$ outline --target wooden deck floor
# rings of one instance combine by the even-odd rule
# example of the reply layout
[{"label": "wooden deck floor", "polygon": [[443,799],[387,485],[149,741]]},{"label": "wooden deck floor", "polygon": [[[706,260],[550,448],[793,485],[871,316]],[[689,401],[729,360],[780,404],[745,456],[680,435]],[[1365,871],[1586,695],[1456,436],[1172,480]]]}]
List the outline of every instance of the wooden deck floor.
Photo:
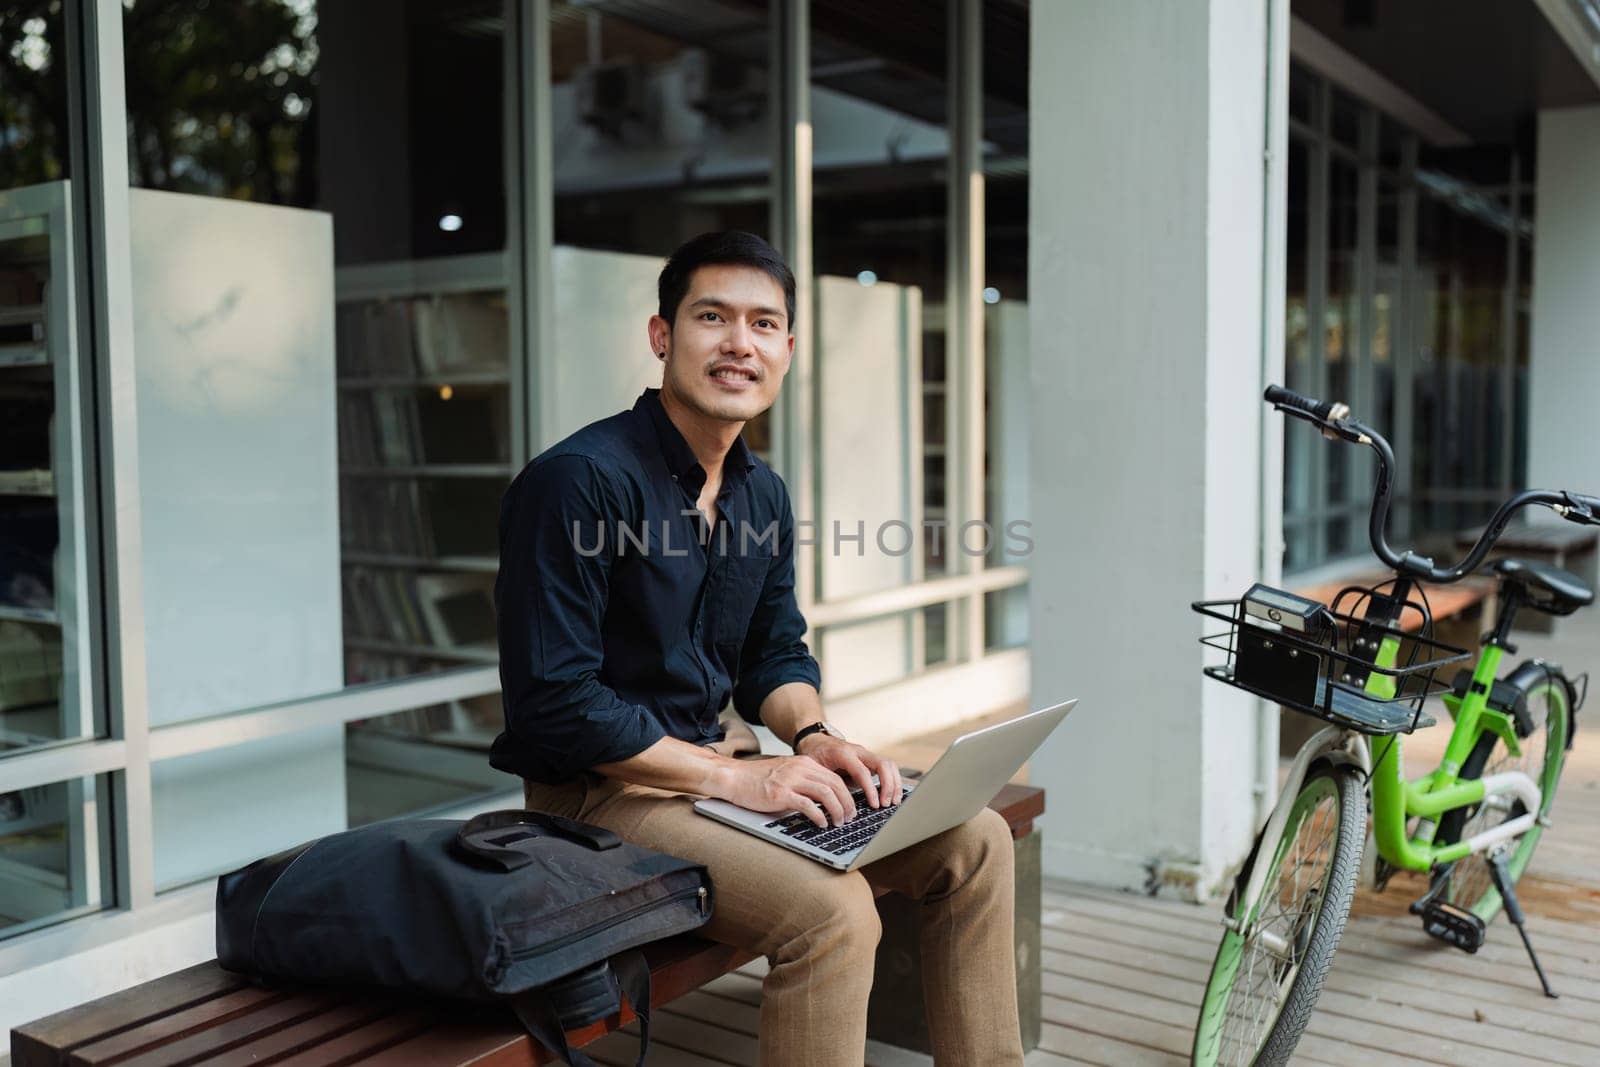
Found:
[{"label": "wooden deck floor", "polygon": [[[1332,972],[1295,1062],[1314,1063],[1495,1065],[1534,1063],[1600,1065],[1600,705],[1599,701],[1579,714],[1576,740],[1548,830],[1521,885],[1530,934],[1561,999],[1544,998],[1512,927],[1497,918],[1481,951],[1472,957],[1428,939],[1405,908],[1421,891],[1422,879],[1395,878],[1385,894],[1360,894]],[[1202,987],[1220,934],[1219,909],[1052,881],[1044,894],[1044,1027],[1042,1047],[1027,1060],[1034,1067],[1066,1063],[1118,1065],[1173,1064],[1185,1061]],[[670,1005],[653,1026],[652,1065],[756,1064],[761,962]],[[1600,610],[1562,621],[1557,638],[1523,638],[1521,654],[1546,656],[1569,664],[1600,663]],[[1409,766],[1421,768],[1442,749],[1446,732],[1436,727],[1409,740],[1405,751]],[[929,1057],[873,1045],[867,1061],[877,1067],[930,1064]],[[632,1039],[615,1035],[596,1047],[602,1063],[633,1063]]]},{"label": "wooden deck floor", "polygon": [[[1509,926],[1494,925],[1489,943],[1474,957],[1434,944],[1408,915],[1404,920],[1366,906],[1353,917],[1296,1061],[1311,1064],[1402,1064],[1501,1065],[1516,1063],[1600,1064],[1600,926],[1530,914],[1529,926],[1561,1000],[1544,999]],[[1044,898],[1044,1022],[1041,1046],[1027,1061],[1033,1067],[1069,1063],[1117,1065],[1186,1063],[1197,1005],[1219,934],[1218,909],[1053,882]],[[755,1064],[762,964],[756,963],[668,1006],[653,1025],[651,1064]],[[867,1060],[876,1067],[931,1064],[926,1056],[874,1044]],[[632,1063],[633,1040],[614,1035],[592,1050],[604,1064]]]}]

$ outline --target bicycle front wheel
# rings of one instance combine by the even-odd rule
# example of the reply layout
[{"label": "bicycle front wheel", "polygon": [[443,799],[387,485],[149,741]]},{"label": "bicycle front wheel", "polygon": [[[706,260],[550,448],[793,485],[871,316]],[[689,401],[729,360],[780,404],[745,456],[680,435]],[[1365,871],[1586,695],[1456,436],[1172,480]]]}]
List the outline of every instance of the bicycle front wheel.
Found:
[{"label": "bicycle front wheel", "polygon": [[1285,1064],[1305,1030],[1343,932],[1357,882],[1367,814],[1365,787],[1355,770],[1338,767],[1321,769],[1305,778],[1277,842],[1259,841],[1255,861],[1271,863],[1257,901],[1240,901],[1236,917],[1249,936],[1228,929],[1219,947],[1202,1003],[1192,1055],[1195,1065],[1247,1066]]}]

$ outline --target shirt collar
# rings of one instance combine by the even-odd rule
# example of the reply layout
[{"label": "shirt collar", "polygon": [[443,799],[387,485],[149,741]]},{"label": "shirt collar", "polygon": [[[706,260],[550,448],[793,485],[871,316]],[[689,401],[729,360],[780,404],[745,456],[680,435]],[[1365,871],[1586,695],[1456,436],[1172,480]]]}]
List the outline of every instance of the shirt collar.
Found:
[{"label": "shirt collar", "polygon": [[[636,402],[634,410],[644,412],[651,422],[663,457],[670,473],[683,482],[689,482],[693,487],[704,486],[704,471],[692,449],[669,417],[660,399],[660,389],[647,387]],[[724,461],[725,485],[730,472],[739,480],[755,467],[755,459],[741,433],[734,441]]]}]

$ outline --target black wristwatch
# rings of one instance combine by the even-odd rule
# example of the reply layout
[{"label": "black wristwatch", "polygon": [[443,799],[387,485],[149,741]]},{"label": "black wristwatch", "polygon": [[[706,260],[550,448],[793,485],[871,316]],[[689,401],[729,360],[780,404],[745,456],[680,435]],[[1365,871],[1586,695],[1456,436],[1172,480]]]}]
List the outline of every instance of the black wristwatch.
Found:
[{"label": "black wristwatch", "polygon": [[840,740],[844,740],[843,734],[838,730],[827,723],[819,720],[804,727],[796,732],[791,742],[791,749],[798,753],[800,741],[816,733],[821,733]]}]

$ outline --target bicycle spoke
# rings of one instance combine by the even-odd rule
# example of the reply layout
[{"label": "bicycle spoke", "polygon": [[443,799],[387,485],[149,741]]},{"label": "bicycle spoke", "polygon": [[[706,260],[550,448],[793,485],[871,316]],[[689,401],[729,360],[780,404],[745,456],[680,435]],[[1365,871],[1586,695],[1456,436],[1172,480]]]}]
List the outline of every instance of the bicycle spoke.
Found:
[{"label": "bicycle spoke", "polygon": [[[1249,1065],[1274,1025],[1303,962],[1302,934],[1317,920],[1331,867],[1331,850],[1337,835],[1339,816],[1337,797],[1321,797],[1310,810],[1303,813],[1278,861],[1271,884],[1264,886],[1260,897],[1262,909],[1253,925],[1256,932],[1242,947],[1243,955],[1225,1008],[1219,1051],[1219,1063]],[[1287,948],[1282,954],[1267,946],[1263,933],[1282,939]]]}]

